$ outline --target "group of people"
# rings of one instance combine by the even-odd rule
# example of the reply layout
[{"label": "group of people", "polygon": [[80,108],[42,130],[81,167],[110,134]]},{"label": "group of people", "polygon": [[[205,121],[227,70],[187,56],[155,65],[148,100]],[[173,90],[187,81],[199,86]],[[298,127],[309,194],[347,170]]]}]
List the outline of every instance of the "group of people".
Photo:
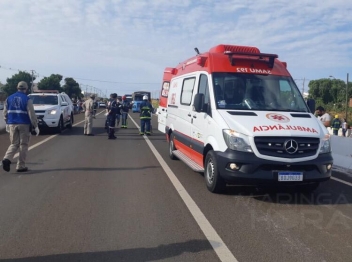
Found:
[{"label": "group of people", "polygon": [[[28,170],[25,163],[28,150],[28,146],[31,133],[38,136],[40,132],[37,119],[32,101],[27,95],[28,85],[25,81],[20,81],[17,86],[17,92],[9,96],[5,102],[4,106],[3,115],[6,125],[6,130],[9,134],[11,143],[6,152],[2,162],[2,166],[5,171],[9,172],[12,159],[18,150],[19,154],[16,167],[16,172],[27,172]],[[122,119],[122,128],[127,128],[127,120],[129,109],[129,104],[124,95],[120,102],[116,93],[110,94],[110,100],[106,110],[108,139],[116,139],[115,132],[115,127],[117,119]],[[141,106],[140,118],[141,124],[140,135],[151,135],[151,116],[154,109],[149,101],[148,96],[144,96]],[[95,136],[92,132],[93,120],[97,107],[94,94],[92,94],[89,99],[82,104],[82,108],[85,112],[84,135],[91,136]]]},{"label": "group of people", "polygon": [[335,115],[335,117],[332,121],[330,114],[329,114],[325,111],[324,107],[320,106],[316,108],[316,112],[315,113],[318,119],[323,123],[325,127],[329,127],[333,130],[333,134],[338,136],[338,132],[341,127],[342,129],[342,136],[345,137],[348,129],[348,125],[346,120],[345,117],[342,121],[340,120],[338,115]]},{"label": "group of people", "polygon": [[[118,96],[116,93],[112,93],[106,109],[106,113],[105,114],[107,117],[105,124],[105,128],[108,134],[108,139],[116,139],[115,133],[115,129],[116,123],[118,126],[121,118],[121,128],[127,128],[127,121],[129,109],[129,103],[126,99],[126,96],[123,96],[121,102],[118,98]],[[148,96],[143,96],[143,101],[140,106],[140,135],[151,135],[151,119],[153,108],[149,100]],[[93,119],[95,116],[96,106],[95,108],[94,103],[95,95],[91,95],[89,99],[83,103],[83,109],[85,113],[84,135],[91,136],[95,136],[92,132]]]}]

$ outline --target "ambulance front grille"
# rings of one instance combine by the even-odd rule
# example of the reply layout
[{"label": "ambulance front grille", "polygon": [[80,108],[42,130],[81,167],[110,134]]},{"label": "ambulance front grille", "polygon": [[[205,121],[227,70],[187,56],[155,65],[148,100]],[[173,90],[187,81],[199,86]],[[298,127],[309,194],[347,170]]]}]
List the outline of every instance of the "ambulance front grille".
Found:
[{"label": "ambulance front grille", "polygon": [[320,142],[319,138],[299,137],[255,137],[254,140],[256,147],[260,154],[269,156],[285,158],[299,158],[311,156],[315,155],[319,147]]}]

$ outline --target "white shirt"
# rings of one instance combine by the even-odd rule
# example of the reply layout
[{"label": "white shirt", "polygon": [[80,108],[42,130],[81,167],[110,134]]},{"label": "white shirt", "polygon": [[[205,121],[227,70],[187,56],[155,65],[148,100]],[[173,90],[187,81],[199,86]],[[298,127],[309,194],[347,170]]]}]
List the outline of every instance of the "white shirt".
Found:
[{"label": "white shirt", "polygon": [[342,124],[342,128],[345,129],[347,129],[347,122],[343,122]]},{"label": "white shirt", "polygon": [[323,122],[323,123],[327,121],[331,121],[331,116],[327,113],[323,114],[322,116],[318,116],[318,119]]}]

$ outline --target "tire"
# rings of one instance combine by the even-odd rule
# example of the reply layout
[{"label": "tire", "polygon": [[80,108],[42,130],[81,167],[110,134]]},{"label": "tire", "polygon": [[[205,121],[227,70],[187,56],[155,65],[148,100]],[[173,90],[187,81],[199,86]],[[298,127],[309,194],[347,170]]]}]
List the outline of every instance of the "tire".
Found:
[{"label": "tire", "polygon": [[302,193],[310,193],[314,191],[319,187],[320,183],[319,182],[315,182],[313,183],[301,185],[296,186],[296,191]]},{"label": "tire", "polygon": [[226,186],[226,184],[222,177],[220,175],[218,169],[217,162],[215,154],[213,150],[211,150],[206,154],[205,164],[204,177],[206,184],[208,190],[213,193],[221,193],[225,190]]},{"label": "tire", "polygon": [[175,160],[179,159],[171,152],[175,150],[176,150],[174,143],[174,134],[171,133],[169,141],[169,155],[170,159]]},{"label": "tire", "polygon": [[61,133],[64,128],[64,125],[62,116],[61,116],[57,127],[54,129],[56,129],[56,133]]},{"label": "tire", "polygon": [[69,123],[67,126],[67,128],[72,129],[73,123],[73,115],[71,112],[71,115]]}]

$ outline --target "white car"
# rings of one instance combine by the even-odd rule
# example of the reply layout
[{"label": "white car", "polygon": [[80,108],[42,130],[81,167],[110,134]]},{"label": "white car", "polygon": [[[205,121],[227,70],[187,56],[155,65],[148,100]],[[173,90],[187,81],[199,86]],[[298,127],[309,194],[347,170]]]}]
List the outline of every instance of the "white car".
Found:
[{"label": "white car", "polygon": [[71,128],[74,121],[73,115],[74,111],[73,104],[71,100],[68,95],[64,93],[52,92],[45,91],[45,93],[33,93],[28,96],[32,99],[35,111],[38,121],[39,128],[50,128],[54,129],[57,133],[61,133],[62,130],[66,127]]},{"label": "white car", "polygon": [[106,103],[103,102],[99,102],[98,105],[99,108],[104,107],[105,108],[106,107]]}]

